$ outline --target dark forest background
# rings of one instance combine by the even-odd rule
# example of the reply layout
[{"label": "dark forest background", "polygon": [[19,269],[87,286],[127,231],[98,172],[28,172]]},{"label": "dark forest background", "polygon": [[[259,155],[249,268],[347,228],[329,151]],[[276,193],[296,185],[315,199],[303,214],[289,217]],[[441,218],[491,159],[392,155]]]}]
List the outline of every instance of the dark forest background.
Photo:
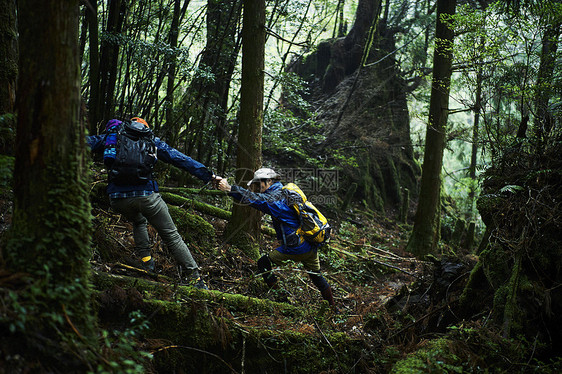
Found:
[{"label": "dark forest background", "polygon": [[[0,327],[0,372],[136,372],[264,373],[559,372],[561,339],[562,155],[560,42],[562,6],[558,1],[417,0],[223,0],[72,0],[62,1],[0,0]],[[159,271],[151,275],[136,268],[130,225],[110,210],[105,190],[106,172],[101,161],[86,150],[85,135],[103,133],[107,120],[144,117],[158,137],[235,183],[244,185],[257,167],[274,167],[286,182],[295,182],[329,219],[334,229],[332,241],[320,253],[322,267],[335,291],[337,310],[320,302],[297,265],[277,270],[285,287],[273,292],[262,284],[254,266],[259,255],[276,246],[268,220],[252,213],[181,171],[161,164],[156,171],[162,194],[212,291],[178,286],[177,273],[156,233],[151,233]]]}]

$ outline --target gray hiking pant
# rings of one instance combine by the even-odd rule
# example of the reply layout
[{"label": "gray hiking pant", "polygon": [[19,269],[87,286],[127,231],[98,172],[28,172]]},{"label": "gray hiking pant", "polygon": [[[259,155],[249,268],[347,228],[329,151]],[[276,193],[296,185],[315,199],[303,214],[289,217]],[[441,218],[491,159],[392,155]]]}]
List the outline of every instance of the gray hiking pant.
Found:
[{"label": "gray hiking pant", "polygon": [[133,224],[133,234],[136,250],[136,254],[141,258],[151,255],[150,242],[147,227],[147,222],[151,224],[156,230],[179,265],[196,274],[198,267],[190,251],[180,235],[169,213],[167,205],[163,200],[160,194],[155,192],[148,196],[125,198],[115,198],[111,199],[111,206],[113,210],[122,215]]}]

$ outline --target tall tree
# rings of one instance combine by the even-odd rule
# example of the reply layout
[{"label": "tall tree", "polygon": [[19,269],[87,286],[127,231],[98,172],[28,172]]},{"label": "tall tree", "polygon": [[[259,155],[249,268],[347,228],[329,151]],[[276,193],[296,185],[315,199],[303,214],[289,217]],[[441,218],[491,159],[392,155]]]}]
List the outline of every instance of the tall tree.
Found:
[{"label": "tall tree", "polygon": [[192,81],[187,94],[183,100],[183,108],[190,108],[182,113],[180,124],[189,122],[192,130],[190,145],[187,152],[191,153],[192,148],[196,151],[196,157],[207,165],[216,150],[222,146],[221,142],[224,138],[228,105],[229,91],[240,46],[239,35],[239,23],[241,15],[242,5],[242,0],[230,0],[226,1],[208,0],[207,5],[207,38],[205,48],[202,52],[197,74]]},{"label": "tall tree", "polygon": [[425,148],[419,199],[417,210],[415,216],[413,230],[406,249],[418,257],[426,254],[435,252],[438,244],[440,233],[440,209],[441,173],[446,135],[446,128],[449,109],[449,100],[450,80],[452,72],[453,46],[454,33],[450,24],[451,20],[450,16],[454,14],[456,9],[456,0],[437,0],[436,41],[434,56],[432,84],[429,111],[429,119],[426,134]]},{"label": "tall tree", "polygon": [[89,48],[89,61],[90,65],[89,78],[90,93],[89,98],[89,120],[91,133],[95,134],[98,129],[98,123],[101,119],[100,106],[101,102],[100,95],[100,65],[99,50],[98,13],[98,5],[97,0],[90,0],[85,11],[88,24]]},{"label": "tall tree", "polygon": [[[171,126],[174,120],[174,97],[176,77],[177,61],[176,52],[172,52],[167,58],[167,74],[166,101],[166,107],[165,112],[167,125],[166,130],[166,139],[169,145],[175,146],[176,140],[178,135],[175,126]],[[168,39],[169,46],[173,51],[177,50],[179,32],[180,18],[182,18],[186,11],[189,0],[184,1],[183,7],[181,4],[181,0],[174,0],[174,7]]]},{"label": "tall tree", "polygon": [[535,101],[535,113],[534,130],[538,143],[537,149],[540,153],[543,151],[551,130],[554,126],[553,122],[555,121],[553,113],[549,108],[549,103],[550,99],[553,95],[553,86],[552,81],[557,60],[556,52],[558,48],[559,38],[561,33],[562,17],[560,4],[547,4],[551,1],[547,1],[541,11],[546,19],[546,27],[542,39],[542,47],[540,57],[540,62],[537,79]]},{"label": "tall tree", "polygon": [[120,43],[119,37],[122,31],[126,8],[126,2],[121,0],[109,0],[109,10],[103,40],[101,45],[100,62],[100,96],[98,104],[98,109],[96,117],[98,120],[105,121],[113,117],[115,113],[114,102],[115,104],[115,90],[117,83],[117,72],[119,55]]},{"label": "tall tree", "polygon": [[37,372],[85,372],[83,365],[89,350],[75,345],[72,340],[78,334],[87,347],[96,347],[94,324],[90,310],[90,291],[88,277],[91,233],[90,208],[86,178],[85,131],[84,124],[80,122],[80,70],[78,36],[79,0],[47,1],[19,0],[18,15],[20,52],[19,61],[20,70],[16,106],[18,111],[14,181],[14,206],[13,219],[3,256],[8,269],[14,272],[26,272],[30,277],[28,285],[17,293],[14,328],[9,338],[21,338],[16,353],[40,362]]},{"label": "tall tree", "polygon": [[[237,150],[237,166],[236,179],[237,183],[243,185],[252,178],[253,172],[261,166],[264,84],[265,28],[265,0],[248,0],[244,2],[242,40],[242,74],[240,108],[240,120]],[[257,259],[259,255],[256,245],[260,236],[260,229],[261,215],[258,211],[247,206],[234,205],[232,218],[227,227],[227,236],[230,242],[235,243],[246,249],[247,254],[251,257]]]},{"label": "tall tree", "polygon": [[15,107],[15,92],[17,73],[17,54],[16,5],[15,0],[0,0],[0,56],[3,56],[0,60],[0,136],[3,140],[0,143],[0,153],[5,154],[9,154],[13,152],[13,133],[15,129],[15,118],[13,114]]}]

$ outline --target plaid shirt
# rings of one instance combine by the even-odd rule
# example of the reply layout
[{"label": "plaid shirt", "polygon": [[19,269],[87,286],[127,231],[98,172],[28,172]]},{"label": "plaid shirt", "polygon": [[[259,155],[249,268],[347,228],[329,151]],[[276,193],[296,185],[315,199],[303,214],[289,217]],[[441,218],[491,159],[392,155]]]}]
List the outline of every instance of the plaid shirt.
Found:
[{"label": "plaid shirt", "polygon": [[126,192],[117,192],[109,194],[110,199],[119,199],[123,198],[140,197],[149,196],[155,192],[153,191],[130,191]]}]

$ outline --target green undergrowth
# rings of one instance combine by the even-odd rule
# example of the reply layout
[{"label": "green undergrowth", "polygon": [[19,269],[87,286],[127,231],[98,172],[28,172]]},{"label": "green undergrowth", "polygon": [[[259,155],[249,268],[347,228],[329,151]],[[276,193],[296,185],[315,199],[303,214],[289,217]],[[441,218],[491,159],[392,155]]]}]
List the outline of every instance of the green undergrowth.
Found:
[{"label": "green undergrowth", "polygon": [[4,155],[0,155],[0,196],[7,194],[11,192],[14,164],[15,160],[14,157]]},{"label": "green undergrowth", "polygon": [[562,360],[558,358],[542,358],[539,354],[541,347],[537,346],[537,341],[529,342],[524,337],[512,338],[504,338],[493,325],[485,326],[487,321],[483,320],[449,327],[447,333],[441,337],[428,340],[422,340],[410,353],[405,355],[394,364],[389,372],[394,374],[435,373],[532,373],[559,373],[562,368]]}]

